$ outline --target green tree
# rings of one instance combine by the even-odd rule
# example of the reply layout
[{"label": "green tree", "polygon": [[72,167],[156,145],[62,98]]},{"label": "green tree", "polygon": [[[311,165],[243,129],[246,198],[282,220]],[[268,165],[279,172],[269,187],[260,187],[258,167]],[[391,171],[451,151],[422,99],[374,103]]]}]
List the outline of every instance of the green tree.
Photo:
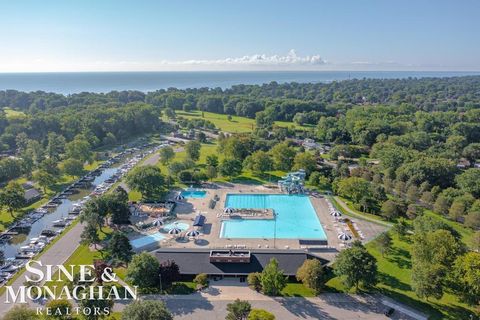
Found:
[{"label": "green tree", "polygon": [[40,316],[38,316],[35,310],[31,309],[24,305],[15,305],[4,315],[2,319],[5,320],[36,320],[40,319]]},{"label": "green tree", "polygon": [[204,288],[208,286],[208,275],[204,273],[203,273],[196,275],[193,281],[199,288]]},{"label": "green tree", "polygon": [[432,296],[438,299],[443,296],[446,276],[458,254],[462,251],[462,246],[448,230],[440,229],[428,232],[417,232],[420,228],[418,222],[415,229],[416,230],[411,251],[412,259],[412,287],[417,295],[422,298],[428,298]]},{"label": "green tree", "polygon": [[176,114],[174,110],[171,108],[165,108],[164,113],[167,117],[171,119],[175,119],[176,118]]},{"label": "green tree", "polygon": [[159,150],[159,154],[160,162],[165,165],[169,164],[171,160],[175,157],[175,153],[172,147],[168,146],[164,147]]},{"label": "green tree", "polygon": [[158,287],[159,283],[159,271],[160,265],[157,259],[151,255],[146,252],[142,252],[133,256],[132,260],[127,269],[126,276],[129,282],[141,288],[151,288]]},{"label": "green tree", "polygon": [[211,180],[215,179],[218,175],[217,170],[217,168],[213,166],[207,166],[206,171],[206,176],[207,176],[209,180]]},{"label": "green tree", "polygon": [[127,236],[121,232],[116,231],[112,233],[112,234],[107,246],[107,250],[109,257],[114,260],[119,261],[128,265],[128,262],[131,261],[133,254],[132,247],[129,240]]},{"label": "green tree", "polygon": [[144,166],[140,166],[135,168],[127,175],[126,180],[128,187],[141,193],[143,199],[153,200],[157,199],[162,194],[164,186],[165,179],[158,167],[150,165],[146,165]]},{"label": "green tree", "polygon": [[247,320],[275,320],[275,316],[271,313],[265,310],[261,309],[252,309],[249,314]]},{"label": "green tree", "polygon": [[5,208],[12,217],[14,216],[14,212],[18,210],[23,207],[26,203],[25,204],[25,199],[24,190],[20,184],[12,181],[8,183],[8,184],[0,193],[0,205]]},{"label": "green tree", "polygon": [[308,174],[309,174],[316,169],[316,162],[315,158],[312,154],[307,152],[302,152],[304,153],[297,153],[294,159],[293,171],[294,170],[304,169]]},{"label": "green tree", "polygon": [[64,160],[60,165],[61,169],[64,173],[73,177],[78,177],[82,175],[84,171],[84,169],[83,162],[79,160],[72,158],[71,158]]},{"label": "green tree", "polygon": [[456,293],[462,300],[470,305],[475,306],[480,305],[480,253],[476,252],[469,252],[464,255],[458,257],[454,263],[452,272],[451,273],[451,285]]},{"label": "green tree", "polygon": [[251,288],[257,291],[261,291],[262,287],[261,280],[261,273],[257,272],[252,272],[254,273],[249,273],[247,277],[247,282],[250,288]]},{"label": "green tree", "polygon": [[49,132],[48,134],[46,152],[47,155],[50,159],[58,161],[60,157],[60,155],[64,152],[66,141],[64,137],[53,132]]},{"label": "green tree", "polygon": [[381,215],[387,219],[392,220],[398,217],[399,216],[401,211],[397,202],[393,200],[389,199],[382,204],[381,209]]},{"label": "green tree", "polygon": [[207,166],[217,168],[219,164],[218,156],[214,154],[213,154],[206,156],[206,162]]},{"label": "green tree", "polygon": [[334,266],[334,271],[337,276],[342,277],[344,285],[348,288],[354,287],[358,291],[360,285],[367,288],[376,285],[377,281],[377,266],[375,257],[372,256],[359,241],[355,241],[350,249],[348,248],[340,252],[337,257]]},{"label": "green tree", "polygon": [[46,193],[47,187],[48,187],[54,184],[56,180],[55,177],[44,170],[39,170],[34,173],[33,177],[38,183],[42,188],[44,193]]},{"label": "green tree", "polygon": [[325,272],[322,265],[319,260],[315,259],[307,259],[297,271],[296,276],[297,280],[302,282],[305,286],[315,291],[316,294],[319,294],[323,288],[325,284],[326,280]]},{"label": "green tree", "polygon": [[200,157],[201,145],[201,143],[197,141],[190,141],[186,144],[185,148],[187,155],[190,159],[194,161],[198,161]]},{"label": "green tree", "polygon": [[261,281],[262,287],[264,294],[274,296],[279,294],[283,290],[286,285],[287,277],[285,276],[283,271],[279,269],[278,262],[275,258],[272,258],[268,264],[266,265],[261,274]]},{"label": "green tree", "polygon": [[445,215],[448,213],[449,209],[450,206],[448,201],[443,195],[439,195],[436,200],[434,204],[433,210],[438,213]]},{"label": "green tree", "polygon": [[480,159],[480,143],[471,143],[464,148],[462,153],[464,157],[468,159],[471,163],[473,163],[478,159]]},{"label": "green tree", "polygon": [[97,244],[100,242],[100,238],[98,232],[97,226],[96,225],[91,223],[87,223],[84,228],[80,236],[81,242],[83,244],[88,245],[88,246],[93,244],[95,249],[97,248]]},{"label": "green tree", "polygon": [[465,171],[461,174],[457,176],[455,180],[460,189],[471,194],[476,197],[480,197],[480,168],[472,168]]},{"label": "green tree", "polygon": [[65,149],[67,158],[76,159],[82,162],[82,164],[86,161],[90,161],[92,156],[90,143],[85,139],[82,137],[77,137],[72,141],[70,142],[65,145]]},{"label": "green tree", "polygon": [[234,177],[239,175],[242,171],[242,164],[239,160],[233,159],[224,159],[221,163],[219,167],[220,172],[223,176],[228,177]]},{"label": "green tree", "polygon": [[412,185],[408,187],[406,194],[407,201],[411,202],[412,203],[416,203],[417,199],[418,201],[418,196],[419,190],[418,192],[418,187],[414,185]]},{"label": "green tree", "polygon": [[228,320],[246,320],[251,310],[251,306],[249,302],[237,299],[233,302],[227,304],[227,309],[228,313],[225,319]]},{"label": "green tree", "polygon": [[375,243],[377,246],[383,257],[385,253],[386,253],[390,250],[392,243],[392,239],[388,232],[383,232],[375,239]]},{"label": "green tree", "polygon": [[68,300],[62,299],[58,299],[60,300],[50,300],[45,306],[51,310],[51,315],[50,317],[54,319],[70,319],[70,313],[72,309],[72,305]]},{"label": "green tree", "polygon": [[122,313],[121,319],[124,320],[174,320],[172,315],[167,308],[164,302],[160,301],[136,300],[126,306]]},{"label": "green tree", "polygon": [[472,248],[475,250],[480,251],[480,229],[473,234],[471,242],[472,244]]},{"label": "green tree", "polygon": [[245,159],[243,163],[244,167],[257,173],[263,173],[267,171],[271,171],[273,167],[273,162],[269,155],[265,152],[260,150],[253,153]]},{"label": "green tree", "polygon": [[473,229],[480,229],[480,211],[470,211],[465,217],[464,224],[465,222],[465,225]]},{"label": "green tree", "polygon": [[294,160],[296,153],[295,149],[291,147],[286,143],[279,143],[272,148],[270,152],[272,155],[274,166],[277,170],[288,171],[292,168]]}]

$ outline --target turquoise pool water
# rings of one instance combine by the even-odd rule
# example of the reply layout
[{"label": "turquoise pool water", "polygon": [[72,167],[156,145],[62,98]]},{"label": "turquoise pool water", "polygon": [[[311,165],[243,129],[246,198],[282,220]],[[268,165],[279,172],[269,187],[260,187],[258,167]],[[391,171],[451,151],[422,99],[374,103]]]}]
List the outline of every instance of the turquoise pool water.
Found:
[{"label": "turquoise pool water", "polygon": [[297,239],[315,239],[326,240],[326,235],[313,207],[308,197],[303,195],[251,194],[227,194],[225,207],[240,208],[248,208],[263,209],[270,208],[274,210],[276,214],[276,220],[226,220],[222,222],[220,237],[225,238],[264,238]]},{"label": "turquoise pool water", "polygon": [[206,195],[206,191],[200,191],[202,190],[195,191],[191,191],[183,190],[185,191],[181,191],[181,195],[185,197],[186,198],[205,198]]},{"label": "turquoise pool water", "polygon": [[130,242],[133,248],[136,249],[140,248],[145,246],[162,240],[166,237],[159,232],[157,232],[150,235],[144,236],[131,241]]},{"label": "turquoise pool water", "polygon": [[189,229],[190,225],[186,223],[180,222],[176,223],[171,223],[163,226],[163,229],[167,231],[171,230],[172,229],[176,226],[183,231]]}]

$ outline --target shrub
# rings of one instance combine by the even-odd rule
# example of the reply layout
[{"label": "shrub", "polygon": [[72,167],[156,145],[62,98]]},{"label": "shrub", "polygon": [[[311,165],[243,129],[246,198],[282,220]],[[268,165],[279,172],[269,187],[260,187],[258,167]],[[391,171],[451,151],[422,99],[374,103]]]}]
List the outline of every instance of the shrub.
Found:
[{"label": "shrub", "polygon": [[197,286],[197,287],[204,288],[208,286],[208,275],[204,273],[200,273],[194,278],[193,282],[198,285]]}]

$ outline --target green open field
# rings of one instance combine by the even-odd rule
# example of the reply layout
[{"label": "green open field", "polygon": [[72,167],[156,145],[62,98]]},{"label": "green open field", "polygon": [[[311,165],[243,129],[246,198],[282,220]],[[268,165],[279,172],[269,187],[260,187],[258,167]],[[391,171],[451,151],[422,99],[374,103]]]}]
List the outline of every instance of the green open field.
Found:
[{"label": "green open field", "polygon": [[[226,132],[237,133],[251,132],[255,127],[255,120],[245,117],[233,116],[231,121],[228,120],[228,115],[223,114],[219,114],[207,112],[203,112],[203,119],[211,121],[219,129]],[[189,112],[180,111],[176,110],[176,116],[188,119],[202,118],[202,112],[197,110]],[[280,121],[276,121],[275,125],[282,127],[288,127],[292,126],[296,129],[310,129],[312,126],[303,126],[290,122]]]},{"label": "green open field", "polygon": [[[390,252],[382,256],[378,249],[372,241],[366,245],[368,250],[377,260],[379,275],[379,284],[376,286],[378,291],[398,301],[409,305],[430,315],[432,319],[468,319],[468,315],[475,311],[459,301],[453,294],[447,292],[440,300],[431,298],[427,301],[416,296],[411,287],[411,257],[410,252],[412,244],[411,234],[401,238],[391,232],[393,243]],[[446,223],[456,230],[461,236],[462,241],[469,246],[471,242],[473,231],[456,222],[451,221],[437,214],[427,210],[425,214],[429,215]],[[346,290],[338,277],[334,277],[327,282],[327,289],[334,291],[344,291]],[[340,210],[347,215],[345,210]],[[382,220],[377,217],[380,222]]]},{"label": "green open field", "polygon": [[17,119],[26,117],[25,113],[24,112],[11,109],[11,108],[6,107],[2,109],[5,112],[7,119]]}]

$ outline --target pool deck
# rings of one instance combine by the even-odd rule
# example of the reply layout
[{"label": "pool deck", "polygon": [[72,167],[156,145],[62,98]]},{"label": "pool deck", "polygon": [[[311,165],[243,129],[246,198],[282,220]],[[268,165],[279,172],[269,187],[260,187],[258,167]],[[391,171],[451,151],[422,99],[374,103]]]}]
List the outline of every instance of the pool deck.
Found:
[{"label": "pool deck", "polygon": [[[328,246],[301,246],[298,239],[260,239],[220,238],[222,220],[226,217],[221,217],[225,204],[227,194],[281,194],[278,189],[269,188],[262,186],[227,183],[216,183],[205,189],[207,193],[205,198],[189,198],[178,202],[174,211],[179,221],[192,223],[198,211],[206,216],[206,223],[201,232],[200,237],[196,240],[176,238],[167,234],[167,239],[158,243],[162,247],[189,248],[236,248],[256,249],[260,248],[291,249],[307,249],[319,251],[319,255],[329,260],[340,250],[345,247],[345,243],[338,239],[338,232],[345,229],[345,225],[340,223],[333,217],[329,213],[326,199],[321,196],[308,196],[311,202],[327,236]],[[386,228],[361,219],[350,218],[362,232],[364,236],[364,241],[369,241]],[[209,202],[216,194],[219,198],[214,209],[208,207]]]}]

